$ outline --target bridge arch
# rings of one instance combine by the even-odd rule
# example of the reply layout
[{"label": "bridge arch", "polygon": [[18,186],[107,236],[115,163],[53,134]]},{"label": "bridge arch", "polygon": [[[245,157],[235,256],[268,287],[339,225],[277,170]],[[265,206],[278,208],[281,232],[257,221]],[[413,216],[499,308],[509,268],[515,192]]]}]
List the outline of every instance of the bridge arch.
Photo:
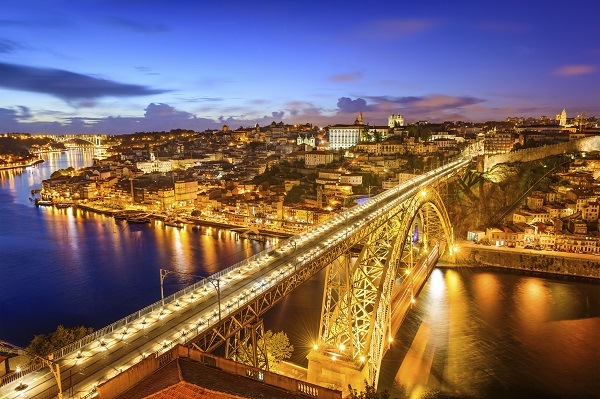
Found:
[{"label": "bridge arch", "polygon": [[[377,383],[382,359],[400,322],[394,323],[394,298],[401,297],[412,299],[420,289],[422,282],[413,291],[411,279],[416,278],[411,274],[415,259],[431,250],[442,251],[446,247],[453,248],[453,232],[443,201],[435,188],[428,188],[417,193],[399,205],[384,217],[375,222],[379,224],[373,233],[364,241],[360,252],[354,261],[348,256],[341,257],[329,266],[326,279],[319,337],[319,352],[352,366],[361,378],[371,383]],[[417,224],[422,235],[418,246],[413,245],[413,233]],[[412,287],[410,292],[398,292],[408,286]],[[428,276],[420,276],[424,280]],[[362,380],[357,382],[362,386]]]}]

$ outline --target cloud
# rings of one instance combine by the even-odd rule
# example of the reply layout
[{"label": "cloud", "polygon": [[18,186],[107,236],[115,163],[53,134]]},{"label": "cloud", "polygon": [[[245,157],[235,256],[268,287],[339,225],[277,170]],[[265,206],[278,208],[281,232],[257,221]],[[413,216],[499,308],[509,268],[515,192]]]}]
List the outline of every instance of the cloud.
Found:
[{"label": "cloud", "polygon": [[337,106],[340,112],[345,113],[357,113],[361,111],[365,111],[368,107],[365,99],[359,98],[353,100],[347,97],[342,97],[338,99]]},{"label": "cloud", "polygon": [[379,39],[395,39],[404,38],[408,36],[430,30],[440,25],[441,21],[437,19],[389,19],[385,20],[377,20],[367,26],[363,29],[362,34],[368,37]]},{"label": "cloud", "polygon": [[[342,97],[338,99],[337,108],[337,114],[342,117],[346,114],[356,114],[362,111],[366,123],[377,124],[387,120],[387,117],[392,113],[399,113],[411,118],[418,120],[447,120],[450,118],[458,116],[467,109],[471,107],[484,102],[484,100],[468,96],[454,96],[438,94],[437,95],[396,97],[390,96],[367,96],[364,98],[359,97],[355,99],[347,97]],[[337,121],[333,123],[341,123]]]},{"label": "cloud", "polygon": [[338,74],[330,76],[327,80],[330,82],[341,83],[346,82],[350,82],[355,81],[361,79],[361,73],[356,72],[354,73]]},{"label": "cloud", "polygon": [[21,44],[12,40],[6,39],[0,39],[0,54],[5,54],[12,53],[16,51],[24,48],[25,47]]},{"label": "cloud", "polygon": [[585,65],[581,64],[579,65],[566,65],[558,68],[554,70],[554,74],[560,76],[575,76],[588,74],[592,73],[596,71],[596,67],[592,65]]},{"label": "cloud", "polygon": [[221,97],[185,97],[180,99],[182,100],[180,101],[193,103],[198,102],[220,102],[225,100],[225,98]]},{"label": "cloud", "polygon": [[281,120],[284,116],[285,112],[281,111],[277,112],[272,112],[272,116],[274,119],[278,119]]},{"label": "cloud", "polygon": [[145,86],[121,83],[109,80],[57,69],[41,68],[5,63],[0,63],[0,86],[7,89],[48,94],[69,102],[78,102],[83,106],[90,103],[85,101],[109,96],[118,97],[141,96],[165,93],[169,91],[154,89]]},{"label": "cloud", "polygon": [[114,17],[109,20],[112,24],[129,30],[141,33],[159,33],[166,32],[170,30],[166,25],[161,24],[157,24],[143,23],[129,19],[118,17]]},{"label": "cloud", "polygon": [[150,103],[145,110],[145,118],[177,118],[188,119],[193,118],[193,115],[187,112],[183,111],[178,111],[173,107],[167,104],[161,103],[156,104],[154,103]]}]

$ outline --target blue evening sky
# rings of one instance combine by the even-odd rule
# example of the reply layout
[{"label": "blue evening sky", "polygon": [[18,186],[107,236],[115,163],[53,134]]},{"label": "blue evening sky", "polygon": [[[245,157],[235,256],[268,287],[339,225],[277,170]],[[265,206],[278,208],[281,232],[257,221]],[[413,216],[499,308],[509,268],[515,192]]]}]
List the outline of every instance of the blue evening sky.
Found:
[{"label": "blue evening sky", "polygon": [[408,122],[456,120],[480,121],[504,119],[509,116],[554,116],[566,107],[569,117],[581,112],[600,117],[600,1],[594,0],[413,1],[281,1],[29,0],[0,0],[0,132],[59,133],[128,133],[179,128],[202,130],[227,124],[232,128],[273,122],[327,124],[352,123],[360,110],[369,124],[386,124],[389,113],[401,113]]}]

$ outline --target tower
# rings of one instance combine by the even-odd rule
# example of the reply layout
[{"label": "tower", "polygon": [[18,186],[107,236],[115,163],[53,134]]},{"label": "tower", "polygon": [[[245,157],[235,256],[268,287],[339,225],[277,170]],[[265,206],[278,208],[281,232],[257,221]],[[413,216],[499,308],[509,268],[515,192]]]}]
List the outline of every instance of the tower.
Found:
[{"label": "tower", "polygon": [[566,109],[563,109],[561,113],[556,115],[556,120],[560,126],[566,126],[567,124],[567,118]]},{"label": "tower", "polygon": [[392,115],[388,117],[388,126],[391,128],[397,127],[404,126],[404,118],[402,115],[398,114],[392,114]]},{"label": "tower", "polygon": [[355,125],[362,125],[363,123],[363,118],[362,111],[360,111],[358,117],[355,121]]}]

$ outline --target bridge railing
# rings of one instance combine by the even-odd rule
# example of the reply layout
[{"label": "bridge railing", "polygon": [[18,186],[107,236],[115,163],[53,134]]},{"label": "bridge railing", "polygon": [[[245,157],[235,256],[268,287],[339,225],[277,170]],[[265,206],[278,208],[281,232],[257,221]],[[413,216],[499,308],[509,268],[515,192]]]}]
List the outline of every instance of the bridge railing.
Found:
[{"label": "bridge railing", "polygon": [[[166,306],[175,303],[181,298],[204,287],[212,281],[219,280],[224,276],[242,267],[247,266],[265,256],[270,256],[275,249],[291,244],[307,233],[302,233],[281,241],[277,245],[271,246],[233,265],[176,292],[167,297],[137,311],[54,352],[54,359],[60,359],[69,354],[74,352],[95,341],[99,341],[104,336],[114,333],[135,321],[141,319],[151,313],[162,309]],[[462,161],[460,159],[421,175],[392,189],[383,192],[358,205],[358,209],[365,210],[375,207],[383,212],[385,206],[393,204],[401,191],[411,186],[415,187],[424,180],[455,166]],[[350,218],[350,214],[355,211],[357,207],[352,207],[341,212],[331,219],[313,226],[311,230],[315,231],[335,220],[339,223],[346,221]],[[324,249],[320,249],[303,258],[300,262],[295,262],[297,267],[301,267],[312,260]],[[392,200],[380,206],[383,201],[388,198]],[[376,213],[370,213],[369,219],[376,217]]]}]

